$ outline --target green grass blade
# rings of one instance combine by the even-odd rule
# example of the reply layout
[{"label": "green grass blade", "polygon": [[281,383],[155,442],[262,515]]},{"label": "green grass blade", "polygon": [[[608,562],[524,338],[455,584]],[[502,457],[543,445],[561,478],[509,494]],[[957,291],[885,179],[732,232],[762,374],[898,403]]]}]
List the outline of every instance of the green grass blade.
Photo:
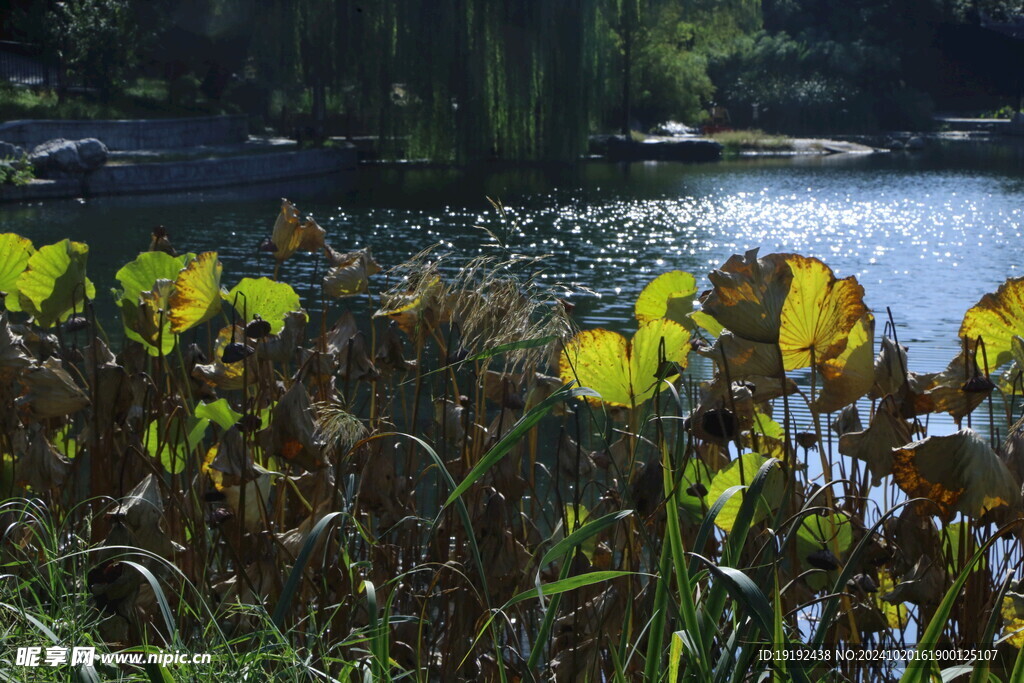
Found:
[{"label": "green grass blade", "polygon": [[445,501],[443,507],[447,507],[464,493],[495,464],[502,458],[509,453],[525,434],[559,403],[570,398],[597,395],[589,389],[571,389],[571,382],[550,395],[526,413],[515,424],[480,460],[470,471],[465,478],[452,492]]},{"label": "green grass blade", "polygon": [[283,630],[284,619],[289,608],[292,604],[306,566],[319,539],[331,522],[344,513],[338,512],[332,512],[320,519],[308,535],[284,586],[280,597],[273,613],[272,620],[278,629]]},{"label": "green grass blade", "polygon": [[[1017,525],[1015,521],[998,530],[977,550],[961,571],[939,605],[925,629],[920,636],[916,651],[923,654],[935,649],[946,626],[949,615],[957,598],[958,598],[974,567],[985,555],[989,547],[1010,528]],[[919,658],[909,662],[906,671],[899,681],[903,683],[927,683],[935,669],[935,662]]]},{"label": "green grass blade", "polygon": [[544,555],[538,565],[538,569],[542,568],[593,536],[632,514],[633,510],[624,510],[607,514],[595,520],[589,521],[551,547]]}]

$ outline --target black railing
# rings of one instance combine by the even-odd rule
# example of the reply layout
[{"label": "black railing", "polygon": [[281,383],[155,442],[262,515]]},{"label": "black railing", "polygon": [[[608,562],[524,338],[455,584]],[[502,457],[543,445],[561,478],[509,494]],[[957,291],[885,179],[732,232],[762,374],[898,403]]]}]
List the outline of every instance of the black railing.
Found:
[{"label": "black railing", "polygon": [[45,59],[38,47],[30,44],[8,41],[0,41],[0,80],[17,86],[41,88],[52,88],[57,87],[59,78],[59,68],[49,60]]}]

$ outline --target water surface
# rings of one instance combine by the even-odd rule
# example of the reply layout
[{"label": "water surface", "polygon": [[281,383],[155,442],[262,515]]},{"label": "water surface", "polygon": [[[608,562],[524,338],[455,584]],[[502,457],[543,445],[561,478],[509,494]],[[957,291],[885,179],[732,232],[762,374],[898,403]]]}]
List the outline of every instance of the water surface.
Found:
[{"label": "water surface", "polygon": [[[823,258],[842,277],[854,274],[867,289],[867,302],[881,321],[890,307],[903,342],[911,346],[911,370],[940,370],[957,351],[957,330],[964,311],[1009,276],[1020,276],[1024,147],[1011,140],[1003,144],[937,143],[924,153],[724,161],[712,164],[638,163],[624,165],[589,163],[576,168],[477,168],[469,171],[361,168],[355,188],[339,188],[337,178],[206,193],[53,202],[2,207],[3,230],[22,233],[38,245],[66,237],[90,243],[90,273],[102,293],[115,285],[114,272],[147,245],[152,226],[165,225],[179,251],[218,250],[225,265],[225,284],[231,286],[239,277],[269,273],[270,260],[255,258],[254,247],[270,231],[282,196],[288,196],[326,228],[337,250],[370,246],[381,265],[392,266],[435,242],[466,256],[496,251],[495,241],[480,225],[499,236],[510,252],[549,256],[544,280],[589,288],[598,295],[579,297],[580,324],[630,330],[633,300],[642,287],[659,273],[676,268],[691,271],[707,286],[706,273],[734,253],[760,246],[762,252],[791,251]],[[299,255],[287,262],[282,275],[290,281],[313,284],[316,259]],[[501,201],[507,213],[503,219],[487,198]]]}]

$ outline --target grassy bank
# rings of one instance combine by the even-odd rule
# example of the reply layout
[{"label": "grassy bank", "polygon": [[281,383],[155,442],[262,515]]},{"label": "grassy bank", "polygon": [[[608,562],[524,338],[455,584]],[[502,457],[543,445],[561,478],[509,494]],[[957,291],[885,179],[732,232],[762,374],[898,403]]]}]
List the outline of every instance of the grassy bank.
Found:
[{"label": "grassy bank", "polygon": [[[253,249],[267,276],[238,279],[222,271],[216,253],[192,254],[162,233],[117,275],[115,298],[128,344],[114,350],[92,311],[87,245],[66,241],[44,247],[10,234],[0,236],[6,311],[0,322],[0,398],[16,408],[1,413],[0,600],[7,648],[95,646],[101,654],[165,650],[212,654],[211,663],[152,666],[98,663],[71,668],[83,680],[597,680],[740,681],[926,680],[955,673],[948,651],[981,647],[980,680],[1012,681],[1024,620],[1011,571],[1019,569],[1022,467],[1016,454],[1024,317],[1015,305],[1024,285],[1013,279],[968,311],[946,372],[923,375],[889,323],[879,333],[855,278],[837,279],[822,261],[790,254],[735,256],[710,274],[711,289],[698,299],[698,279],[678,270],[655,277],[637,299],[629,334],[576,326],[567,289],[546,284],[543,261],[496,253],[467,260],[434,248],[384,271],[367,250],[343,253],[328,246],[341,241],[284,201],[272,235]],[[836,651],[915,650],[919,659],[904,673],[895,657],[836,659]],[[278,282],[281,262],[308,257],[314,281]],[[70,666],[32,670],[12,665],[16,680],[67,680]],[[945,412],[966,427],[952,436],[928,435],[928,415]],[[689,369],[700,362],[713,366],[713,379],[701,383]],[[792,653],[767,659],[761,649]]]},{"label": "grassy bank", "polygon": [[723,145],[725,154],[738,154],[742,152],[780,152],[793,150],[792,140],[786,136],[769,134],[757,129],[723,131],[710,136],[716,141]]}]

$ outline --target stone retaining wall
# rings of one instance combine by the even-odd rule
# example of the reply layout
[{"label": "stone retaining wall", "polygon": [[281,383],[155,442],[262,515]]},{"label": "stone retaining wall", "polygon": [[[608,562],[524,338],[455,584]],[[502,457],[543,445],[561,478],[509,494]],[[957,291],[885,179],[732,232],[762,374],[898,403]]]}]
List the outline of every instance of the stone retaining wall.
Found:
[{"label": "stone retaining wall", "polygon": [[248,137],[247,121],[244,115],[164,119],[114,120],[29,120],[11,121],[0,125],[0,141],[12,143],[29,151],[33,147],[53,138],[64,138],[74,140],[93,137],[101,140],[111,150],[167,149],[205,145],[224,145],[244,142]]},{"label": "stone retaining wall", "polygon": [[81,180],[37,181],[23,187],[0,186],[0,202],[126,194],[162,193],[250,185],[354,171],[356,167],[356,152],[353,146],[339,146],[332,148],[244,155],[192,161],[110,165],[82,175]]}]

